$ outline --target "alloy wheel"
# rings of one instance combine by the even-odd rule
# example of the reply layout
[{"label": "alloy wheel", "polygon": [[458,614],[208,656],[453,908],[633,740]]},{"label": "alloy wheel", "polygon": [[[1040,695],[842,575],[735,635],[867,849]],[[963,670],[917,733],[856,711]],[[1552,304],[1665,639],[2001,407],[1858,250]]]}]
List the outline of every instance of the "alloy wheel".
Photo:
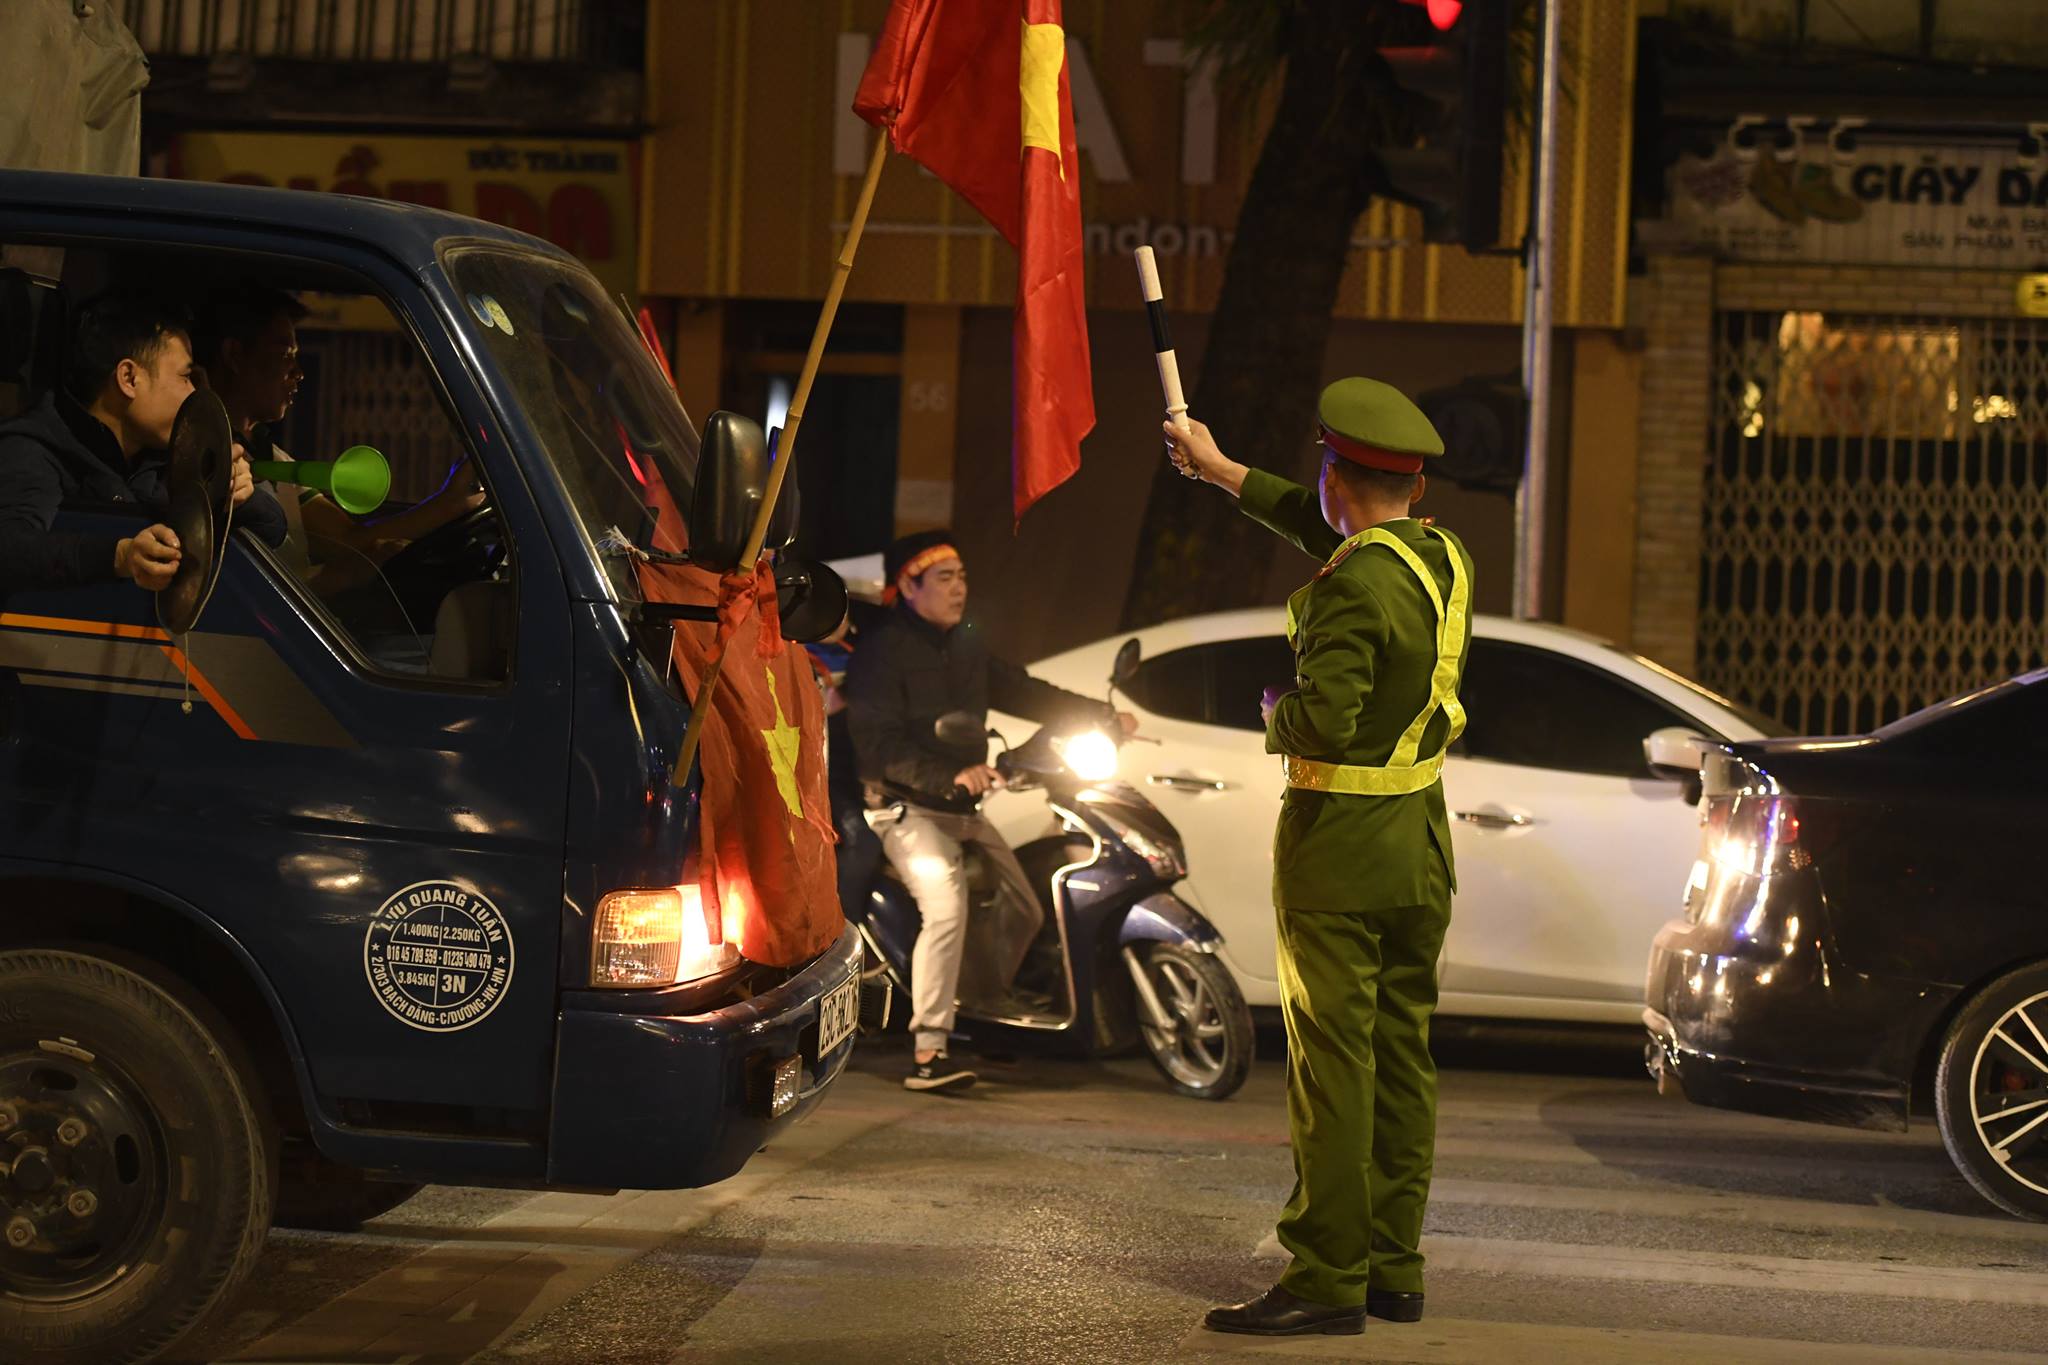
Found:
[{"label": "alloy wheel", "polygon": [[2048,1195],[2048,1148],[2041,1145],[2048,1136],[2048,991],[2019,1002],[2007,1010],[1984,1036],[1973,1059],[1970,1086],[1971,1118],[1985,1151],[2010,1178],[2043,1195]]}]

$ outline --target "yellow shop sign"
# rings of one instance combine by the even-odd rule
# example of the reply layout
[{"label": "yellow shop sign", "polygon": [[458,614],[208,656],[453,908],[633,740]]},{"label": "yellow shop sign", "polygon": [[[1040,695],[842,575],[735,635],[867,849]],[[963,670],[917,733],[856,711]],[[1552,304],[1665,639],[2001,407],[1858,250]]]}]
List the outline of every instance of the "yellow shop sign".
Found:
[{"label": "yellow shop sign", "polygon": [[637,143],[616,140],[568,141],[502,140],[439,136],[383,136],[221,132],[183,134],[177,138],[166,168],[176,178],[364,195],[444,209],[508,226],[551,241],[580,258],[610,291],[637,297]]}]

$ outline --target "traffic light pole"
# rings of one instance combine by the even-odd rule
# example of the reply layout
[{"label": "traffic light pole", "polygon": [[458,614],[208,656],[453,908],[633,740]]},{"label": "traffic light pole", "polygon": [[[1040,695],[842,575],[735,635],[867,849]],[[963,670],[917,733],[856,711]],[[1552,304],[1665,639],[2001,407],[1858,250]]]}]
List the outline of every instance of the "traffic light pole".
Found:
[{"label": "traffic light pole", "polygon": [[1527,281],[1522,366],[1529,415],[1525,471],[1517,494],[1517,554],[1514,585],[1515,615],[1522,620],[1540,619],[1543,610],[1549,500],[1549,441],[1551,424],[1553,329],[1558,254],[1555,227],[1557,122],[1559,117],[1561,37],[1560,0],[1545,0],[1534,219],[1524,267]]}]

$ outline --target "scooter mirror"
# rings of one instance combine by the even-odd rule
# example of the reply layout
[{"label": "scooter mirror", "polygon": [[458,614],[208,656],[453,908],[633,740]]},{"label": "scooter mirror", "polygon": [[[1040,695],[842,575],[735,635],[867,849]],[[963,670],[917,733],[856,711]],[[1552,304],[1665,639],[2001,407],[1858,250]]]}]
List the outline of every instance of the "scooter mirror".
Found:
[{"label": "scooter mirror", "polygon": [[950,747],[964,749],[984,743],[989,735],[982,719],[967,711],[954,711],[941,716],[934,722],[934,732],[940,742]]},{"label": "scooter mirror", "polygon": [[1119,687],[1127,686],[1137,672],[1142,656],[1140,641],[1134,637],[1123,643],[1115,657],[1112,670],[1111,681]]}]

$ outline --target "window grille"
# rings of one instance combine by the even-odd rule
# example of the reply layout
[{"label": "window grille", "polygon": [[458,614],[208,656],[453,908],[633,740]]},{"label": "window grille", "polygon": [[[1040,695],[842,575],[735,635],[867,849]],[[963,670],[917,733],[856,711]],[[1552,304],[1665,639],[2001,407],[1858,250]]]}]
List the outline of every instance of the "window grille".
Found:
[{"label": "window grille", "polygon": [[392,469],[391,501],[409,504],[440,490],[453,464],[466,453],[414,342],[405,333],[307,330],[300,331],[302,355],[316,392],[311,431],[291,430],[291,438],[306,443],[292,452],[301,459],[332,459],[344,447],[358,443],[373,445],[387,457]]},{"label": "window grille", "polygon": [[1714,413],[1704,499],[1698,665],[1703,681],[1808,733],[1861,733],[1931,703],[2043,664],[2048,599],[2048,326],[2032,320],[1957,320],[1800,312],[1720,314],[1716,324]]}]

